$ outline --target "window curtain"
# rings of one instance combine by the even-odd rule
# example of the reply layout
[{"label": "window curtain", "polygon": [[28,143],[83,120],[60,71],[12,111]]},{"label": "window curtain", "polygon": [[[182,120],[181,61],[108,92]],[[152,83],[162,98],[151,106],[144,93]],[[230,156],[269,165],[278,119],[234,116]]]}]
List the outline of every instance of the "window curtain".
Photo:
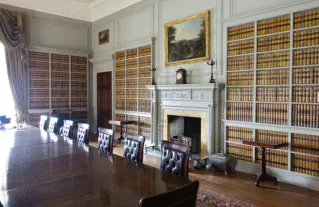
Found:
[{"label": "window curtain", "polygon": [[9,82],[14,102],[17,115],[16,116],[17,123],[27,121],[28,115],[28,93],[27,86],[28,88],[27,79],[27,54],[25,49],[26,45],[25,43],[26,39],[25,30],[25,15],[20,12],[16,12],[3,9],[0,9],[0,40],[5,47],[5,53],[7,66],[7,70]]}]

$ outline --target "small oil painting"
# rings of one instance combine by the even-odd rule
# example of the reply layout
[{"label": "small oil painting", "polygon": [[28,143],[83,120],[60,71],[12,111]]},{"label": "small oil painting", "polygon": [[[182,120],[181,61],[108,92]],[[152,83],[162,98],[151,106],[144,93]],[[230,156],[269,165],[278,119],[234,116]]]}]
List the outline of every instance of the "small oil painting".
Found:
[{"label": "small oil painting", "polygon": [[109,29],[99,32],[98,38],[99,40],[99,45],[107,43],[109,43]]},{"label": "small oil painting", "polygon": [[165,25],[165,48],[166,52],[165,57],[165,65],[167,66],[187,63],[204,61],[209,60],[210,44],[209,15],[209,11],[205,11],[205,12],[172,22]]}]

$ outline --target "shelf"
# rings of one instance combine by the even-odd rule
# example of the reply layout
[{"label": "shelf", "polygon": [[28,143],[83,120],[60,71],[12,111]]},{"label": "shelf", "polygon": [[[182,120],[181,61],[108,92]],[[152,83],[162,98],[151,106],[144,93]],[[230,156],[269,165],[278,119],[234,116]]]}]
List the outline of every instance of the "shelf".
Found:
[{"label": "shelf", "polygon": [[226,102],[231,103],[253,103],[253,101],[231,101],[227,100]]},{"label": "shelf", "polygon": [[55,99],[60,98],[64,98],[62,99],[70,98],[68,97],[50,97]]},{"label": "shelf", "polygon": [[290,152],[293,154],[297,154],[309,156],[315,157],[319,157],[319,155],[315,155],[311,154],[298,152],[292,151]]},{"label": "shelf", "polygon": [[58,64],[65,65],[63,64],[68,65],[69,65],[69,63],[65,63],[57,62],[51,62],[51,64]]},{"label": "shelf", "polygon": [[256,101],[256,103],[260,103],[269,104],[289,104],[289,102],[272,102],[260,101]]},{"label": "shelf", "polygon": [[267,54],[279,52],[286,52],[291,50],[289,49],[280,49],[278,50],[274,50],[262,52],[256,52],[257,56],[259,54]]},{"label": "shelf", "polygon": [[293,32],[305,30],[318,29],[319,28],[319,24],[318,26],[308,27],[297,29],[292,30],[295,31]]},{"label": "shelf", "polygon": [[247,86],[227,86],[225,87],[232,88],[252,88],[255,86],[249,85]]},{"label": "shelf", "polygon": [[[87,62],[86,64],[81,64],[71,63],[71,65],[76,65],[87,66]],[[68,62],[68,64],[69,64],[69,63]]]},{"label": "shelf", "polygon": [[[238,142],[230,141],[226,140],[227,143],[238,144],[248,146],[259,148],[260,147],[255,146],[247,145],[240,142]],[[288,150],[276,149],[271,149],[273,150],[285,152],[288,152]]]},{"label": "shelf", "polygon": [[292,104],[297,104],[310,105],[319,105],[319,103],[317,102],[292,102]]},{"label": "shelf", "polygon": [[227,43],[231,43],[243,41],[248,40],[252,40],[255,38],[253,37],[248,37],[250,38],[245,38],[233,40],[227,41]]},{"label": "shelf", "polygon": [[83,74],[87,75],[87,72],[71,72],[71,74]]},{"label": "shelf", "polygon": [[29,81],[49,81],[49,79],[30,79],[29,77]]},{"label": "shelf", "polygon": [[32,60],[28,60],[31,62],[38,62],[49,63],[49,61],[42,61]]},{"label": "shelf", "polygon": [[29,90],[33,89],[36,90],[47,89],[51,89],[49,88],[29,88]]},{"label": "shelf", "polygon": [[319,86],[319,84],[292,84],[292,86]]},{"label": "shelf", "polygon": [[51,97],[49,97],[28,97],[31,99],[47,99]]},{"label": "shelf", "polygon": [[292,68],[300,68],[313,67],[319,67],[319,64],[315,65],[308,65],[296,66],[292,66]]},{"label": "shelf", "polygon": [[248,69],[246,70],[235,70],[227,71],[227,73],[240,72],[248,72],[252,71],[253,73],[254,69]]},{"label": "shelf", "polygon": [[[86,89],[72,89],[71,87],[71,91],[75,91],[84,90],[88,90]],[[67,90],[68,90],[68,89],[67,88]]]},{"label": "shelf", "polygon": [[272,70],[276,70],[289,69],[289,67],[275,67],[273,68],[257,68],[256,71]]},{"label": "shelf", "polygon": [[85,82],[86,84],[87,81],[74,80],[71,80],[71,82]]},{"label": "shelf", "polygon": [[51,78],[51,81],[58,82],[69,82],[69,80],[55,80]]},{"label": "shelf", "polygon": [[51,88],[51,90],[69,90],[69,88]]},{"label": "shelf", "polygon": [[299,50],[311,48],[319,48],[319,45],[311,45],[311,46],[297,47],[292,49],[295,50]]},{"label": "shelf", "polygon": [[274,33],[263,35],[257,36],[257,38],[259,38],[273,36],[284,34],[286,34],[290,33],[290,30],[286,31]]},{"label": "shelf", "polygon": [[227,56],[227,58],[240,57],[249,56],[253,56],[254,54],[255,53],[251,53],[247,54],[243,54],[230,56]]},{"label": "shelf", "polygon": [[283,84],[281,85],[256,85],[256,87],[289,87],[289,84]]},{"label": "shelf", "polygon": [[32,69],[28,69],[29,71],[33,71],[44,72],[48,72],[49,74],[49,69],[42,70]]}]

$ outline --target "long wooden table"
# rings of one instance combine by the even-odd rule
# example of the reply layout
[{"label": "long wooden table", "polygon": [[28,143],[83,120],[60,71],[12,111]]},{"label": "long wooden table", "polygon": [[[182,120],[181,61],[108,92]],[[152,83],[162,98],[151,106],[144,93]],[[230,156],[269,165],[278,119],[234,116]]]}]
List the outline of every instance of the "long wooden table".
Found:
[{"label": "long wooden table", "polygon": [[90,206],[94,207],[105,206],[137,206],[139,201],[142,197],[162,193],[186,184],[189,182],[172,174],[166,174],[155,168],[144,165],[138,165],[125,160],[121,157],[116,155],[110,156],[100,153],[94,148],[86,145],[80,144],[73,140],[52,134],[33,127],[29,127],[21,130],[12,130],[0,131],[0,200],[4,206],[26,206],[30,207],[65,206]]}]

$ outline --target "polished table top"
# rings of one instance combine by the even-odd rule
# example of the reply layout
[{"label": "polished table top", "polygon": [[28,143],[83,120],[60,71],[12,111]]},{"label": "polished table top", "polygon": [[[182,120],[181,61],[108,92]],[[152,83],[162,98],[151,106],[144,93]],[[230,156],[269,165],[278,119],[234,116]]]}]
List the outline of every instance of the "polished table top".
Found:
[{"label": "polished table top", "polygon": [[94,148],[86,145],[80,144],[73,140],[52,134],[33,127],[29,127],[21,130],[10,130],[0,131],[0,200],[4,206],[42,206],[90,206],[94,207],[105,206],[137,206],[140,199],[145,196],[161,193],[170,190],[188,183],[189,182],[172,174],[166,174],[155,168],[144,165],[138,165],[125,160],[121,157],[116,155],[110,156],[100,153]]}]

